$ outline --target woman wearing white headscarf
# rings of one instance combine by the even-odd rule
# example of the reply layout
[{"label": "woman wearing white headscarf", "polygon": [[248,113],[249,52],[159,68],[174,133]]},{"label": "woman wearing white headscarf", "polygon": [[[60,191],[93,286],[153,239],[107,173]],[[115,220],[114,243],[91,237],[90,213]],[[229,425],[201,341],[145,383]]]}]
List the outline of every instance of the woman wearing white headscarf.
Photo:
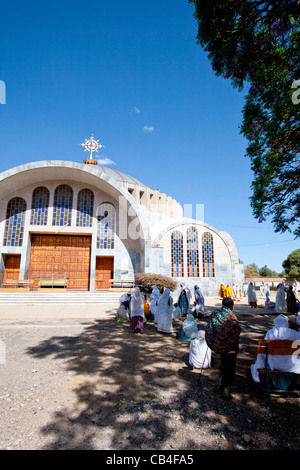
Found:
[{"label": "woman wearing white headscarf", "polygon": [[283,284],[279,283],[278,288],[276,295],[275,305],[275,309],[276,313],[285,313],[287,312],[287,308],[286,295],[285,290]]},{"label": "woman wearing white headscarf", "polygon": [[194,295],[196,304],[195,306],[195,310],[196,316],[200,315],[204,316],[205,314],[205,300],[203,295],[198,285],[195,285],[194,288]]},{"label": "woman wearing white headscarf", "polygon": [[[274,327],[268,331],[264,338],[267,340],[288,340],[292,341],[296,340],[300,340],[300,333],[290,328],[287,316],[281,314],[274,319]],[[269,370],[278,370],[300,374],[300,360],[293,360],[295,356],[283,355],[269,355],[268,360]],[[255,382],[259,382],[259,376],[258,369],[265,369],[265,354],[259,354],[258,353],[256,363],[251,365],[251,371],[252,377]],[[286,388],[289,386],[290,382],[284,379]],[[282,382],[279,386],[283,386]]]},{"label": "woman wearing white headscarf", "polygon": [[195,339],[192,340],[190,344],[189,359],[189,366],[192,370],[193,368],[202,369],[211,368],[211,357],[212,353],[210,349],[207,345],[205,338],[205,330],[199,330]]},{"label": "woman wearing white headscarf", "polygon": [[159,299],[161,296],[161,294],[157,286],[153,284],[152,291],[150,298],[150,311],[151,313],[154,317],[154,322],[157,323],[156,313],[157,311],[157,307]]},{"label": "woman wearing white headscarf", "polygon": [[182,283],[181,282],[180,287],[181,289],[179,295],[178,300],[177,302],[180,308],[183,315],[185,315],[189,313],[189,309],[191,296],[191,293],[188,287],[187,287]]},{"label": "woman wearing white headscarf", "polygon": [[134,293],[131,298],[130,305],[130,318],[131,316],[130,330],[134,333],[139,333],[143,332],[144,309],[144,301],[143,297],[140,293],[140,291],[139,287],[134,288]]},{"label": "woman wearing white headscarf", "polygon": [[254,283],[250,282],[247,293],[248,293],[248,302],[252,309],[257,307],[257,299],[255,290],[255,286]]},{"label": "woman wearing white headscarf", "polygon": [[157,331],[165,333],[173,333],[173,326],[172,322],[173,318],[173,300],[170,294],[170,289],[166,288],[160,298],[158,302],[157,314],[156,319],[157,317]]}]

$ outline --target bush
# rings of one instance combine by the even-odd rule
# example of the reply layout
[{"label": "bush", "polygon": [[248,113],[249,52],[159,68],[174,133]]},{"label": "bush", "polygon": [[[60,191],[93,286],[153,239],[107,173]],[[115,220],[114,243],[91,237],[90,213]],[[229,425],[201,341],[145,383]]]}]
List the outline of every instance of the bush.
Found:
[{"label": "bush", "polygon": [[160,289],[164,288],[168,288],[171,290],[169,291],[174,291],[177,287],[177,282],[165,276],[159,274],[143,273],[136,273],[135,276],[136,283],[137,285],[146,286],[151,286],[155,285]]}]

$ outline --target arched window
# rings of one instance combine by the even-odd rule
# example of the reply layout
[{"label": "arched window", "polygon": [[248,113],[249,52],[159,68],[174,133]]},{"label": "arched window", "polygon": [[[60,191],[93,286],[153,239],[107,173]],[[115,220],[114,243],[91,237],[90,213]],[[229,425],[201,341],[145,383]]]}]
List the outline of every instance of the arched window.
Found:
[{"label": "arched window", "polygon": [[24,232],[25,214],[27,207],[26,201],[19,197],[15,197],[8,202],[6,216],[6,221],[5,228],[3,246],[22,246],[23,242]]},{"label": "arched window", "polygon": [[59,226],[71,225],[72,212],[73,198],[73,191],[71,187],[63,184],[59,186],[55,189],[54,196],[53,218],[52,225]]},{"label": "arched window", "polygon": [[32,196],[31,213],[30,225],[47,225],[48,213],[49,201],[50,195],[49,190],[45,187],[38,187],[34,189]]},{"label": "arched window", "polygon": [[115,236],[116,220],[116,211],[114,206],[110,203],[102,203],[97,210],[97,249],[114,249]]},{"label": "arched window", "polygon": [[198,236],[198,231],[195,227],[191,227],[187,229],[187,277],[199,277],[199,259]]},{"label": "arched window", "polygon": [[94,196],[93,192],[89,189],[86,188],[81,190],[78,194],[77,205],[77,218],[76,225],[80,227],[92,227],[93,218]]},{"label": "arched window", "polygon": [[205,232],[202,236],[202,247],[203,269],[203,276],[206,277],[215,277],[214,260],[214,256],[213,235],[209,232]]},{"label": "arched window", "polygon": [[171,235],[171,257],[172,273],[172,277],[183,277],[184,275],[183,258],[183,237],[182,233],[178,231],[174,231]]}]

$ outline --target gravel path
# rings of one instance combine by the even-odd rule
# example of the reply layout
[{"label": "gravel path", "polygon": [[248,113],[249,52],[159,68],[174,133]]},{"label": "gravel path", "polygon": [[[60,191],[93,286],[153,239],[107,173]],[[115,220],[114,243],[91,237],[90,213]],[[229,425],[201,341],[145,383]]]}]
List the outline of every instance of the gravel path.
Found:
[{"label": "gravel path", "polygon": [[[0,344],[5,345],[5,363],[0,364],[0,450],[92,449],[103,450],[246,450],[299,450],[299,398],[294,396],[274,396],[270,407],[265,396],[250,377],[249,368],[256,356],[255,349],[257,342],[273,324],[274,316],[253,313],[246,305],[240,305],[236,312],[242,325],[241,348],[238,359],[232,402],[224,402],[220,397],[217,389],[219,357],[214,354],[214,368],[202,372],[189,370],[187,366],[189,343],[174,336],[159,334],[153,324],[146,324],[143,335],[131,335],[128,323],[118,323],[112,315],[99,319],[81,319],[0,320]],[[207,318],[198,320],[199,328],[204,328]],[[175,322],[175,329],[180,332],[181,322]]]}]

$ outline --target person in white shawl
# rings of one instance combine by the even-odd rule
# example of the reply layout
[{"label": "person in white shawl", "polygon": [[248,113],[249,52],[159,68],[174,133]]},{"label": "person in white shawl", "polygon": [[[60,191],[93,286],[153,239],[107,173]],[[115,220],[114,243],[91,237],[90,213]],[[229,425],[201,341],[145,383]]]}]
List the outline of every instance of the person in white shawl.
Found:
[{"label": "person in white shawl", "polygon": [[189,312],[190,303],[191,297],[191,293],[189,288],[184,285],[184,283],[181,283],[180,286],[181,289],[179,294],[177,302],[180,308],[183,315],[187,315]]},{"label": "person in white shawl", "polygon": [[131,293],[129,292],[125,293],[120,297],[119,302],[119,306],[117,312],[117,320],[122,321],[129,321],[130,319],[130,307],[129,309],[130,303]]},{"label": "person in white shawl", "polygon": [[253,282],[250,282],[247,292],[248,296],[248,302],[252,309],[257,307],[257,298],[255,288],[255,286]]},{"label": "person in white shawl", "polygon": [[194,288],[194,292],[195,302],[196,304],[194,309],[193,310],[193,314],[194,312],[195,316],[204,316],[205,314],[205,300],[203,295],[198,285],[195,285]]},{"label": "person in white shawl", "polygon": [[153,285],[152,290],[152,292],[150,296],[150,311],[151,313],[154,317],[154,322],[157,323],[157,319],[156,316],[158,303],[159,299],[161,296],[161,294],[157,286],[155,285]]},{"label": "person in white shawl", "polygon": [[140,291],[139,287],[134,288],[134,293],[131,298],[130,305],[130,319],[131,317],[130,330],[134,333],[141,333],[143,332],[144,310],[144,301],[143,297],[140,293]]},{"label": "person in white shawl", "polygon": [[286,293],[284,288],[283,284],[280,283],[277,290],[275,304],[275,309],[276,313],[286,313],[287,311]]},{"label": "person in white shawl", "polygon": [[157,331],[165,333],[173,333],[173,300],[170,294],[170,289],[166,288],[160,298],[158,302],[157,315],[156,313],[157,323]]},{"label": "person in white shawl", "polygon": [[[300,340],[300,333],[290,328],[287,316],[281,314],[274,319],[274,327],[268,331],[264,338],[267,340],[288,340],[293,341]],[[269,370],[278,370],[300,374],[300,361],[297,356],[279,355],[269,355],[268,360]],[[252,377],[255,382],[260,382],[258,369],[265,369],[265,354],[257,354],[256,363],[251,365],[251,373]],[[285,386],[288,387],[290,383],[285,380],[286,384]],[[280,386],[284,386],[282,382]]]},{"label": "person in white shawl", "polygon": [[212,353],[210,349],[207,345],[205,338],[205,330],[199,330],[195,339],[192,340],[190,344],[189,357],[189,368],[192,369],[194,368],[201,369],[211,368],[211,359]]}]

